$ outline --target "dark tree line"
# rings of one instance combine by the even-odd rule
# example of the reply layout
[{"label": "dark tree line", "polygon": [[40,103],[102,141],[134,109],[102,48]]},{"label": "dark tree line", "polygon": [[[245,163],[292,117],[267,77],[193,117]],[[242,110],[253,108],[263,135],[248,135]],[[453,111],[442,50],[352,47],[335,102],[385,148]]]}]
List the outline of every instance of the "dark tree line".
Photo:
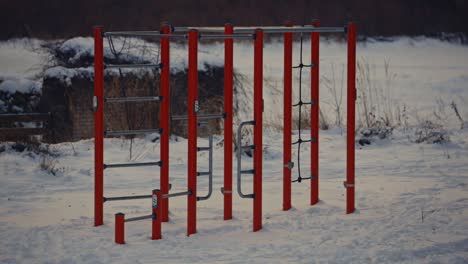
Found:
[{"label": "dark tree line", "polygon": [[105,0],[81,0],[77,1],[61,0],[0,0],[0,39],[16,37],[59,38],[91,34],[92,25],[102,25],[108,30],[157,30],[161,21],[168,21],[174,25],[187,26],[185,25],[204,26],[222,25],[228,21],[236,25],[279,25],[289,21],[295,24],[309,24],[314,18],[319,19],[324,26],[342,25],[349,21],[356,21],[359,26],[359,33],[366,36],[419,35],[433,35],[443,32],[468,34],[468,1],[464,0],[271,0]]}]

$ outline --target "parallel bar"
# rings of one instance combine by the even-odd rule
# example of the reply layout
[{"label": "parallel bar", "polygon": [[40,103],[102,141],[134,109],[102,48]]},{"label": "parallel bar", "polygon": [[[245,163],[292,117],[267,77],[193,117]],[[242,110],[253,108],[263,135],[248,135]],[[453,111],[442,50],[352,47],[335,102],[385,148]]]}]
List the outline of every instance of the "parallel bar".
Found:
[{"label": "parallel bar", "polygon": [[[311,64],[315,66],[311,70],[311,102],[315,102],[311,106],[310,121],[311,119],[311,165],[310,170],[313,177],[311,180],[310,201],[311,206],[319,202],[319,197],[319,60],[319,46],[320,38],[318,32],[312,32],[311,35]],[[317,21],[313,21],[314,26],[319,27],[320,23]]]},{"label": "parallel bar", "polygon": [[299,143],[316,142],[314,141],[316,141],[313,137],[312,139],[304,140],[300,139],[302,140],[298,140],[292,143],[292,145],[295,145]]},{"label": "parallel bar", "polygon": [[146,134],[153,133],[160,133],[163,131],[160,129],[146,129],[144,130],[132,130],[114,131],[105,131],[105,135],[108,136],[115,136],[132,135]]},{"label": "parallel bar", "polygon": [[208,147],[197,147],[197,151],[210,151],[210,148]]},{"label": "parallel bar", "polygon": [[[305,33],[314,32],[345,32],[345,27],[326,27],[318,28],[313,25],[307,25],[303,26],[295,26],[291,27],[285,26],[263,26],[241,27],[236,27],[234,30],[235,33],[252,33],[258,29],[262,30],[266,33],[274,33],[301,32]],[[191,30],[197,30],[202,33],[221,33],[225,32],[224,28],[220,27],[174,27],[173,32],[178,33],[183,33],[187,32]]]},{"label": "parallel bar", "polygon": [[106,32],[102,35],[106,36],[118,36],[139,37],[150,37],[171,38],[181,38],[186,39],[186,35],[175,35],[167,33],[162,33],[158,31],[118,31],[114,32]]},{"label": "parallel bar", "polygon": [[[283,121],[284,119],[283,128],[283,164],[291,164],[292,148],[291,142],[292,140],[292,122],[291,124],[292,116],[292,54],[293,34],[290,32],[284,34],[284,75],[283,79],[284,83],[284,109],[283,107],[284,114]],[[283,166],[283,210],[285,211],[291,209],[291,166]]]},{"label": "parallel bar", "polygon": [[97,106],[94,113],[94,142],[95,146],[94,155],[95,164],[94,169],[95,173],[94,216],[95,217],[94,224],[95,226],[99,226],[103,224],[103,178],[104,162],[103,164],[104,156],[103,150],[104,130],[104,77],[104,68],[103,63],[104,59],[103,40],[102,36],[103,28],[101,27],[95,27],[94,32],[94,95],[97,100]]},{"label": "parallel bar", "polygon": [[161,166],[163,162],[159,161],[157,162],[153,162],[135,163],[115,164],[104,164],[104,169],[113,168],[123,168],[134,167],[153,166]]},{"label": "parallel bar", "polygon": [[252,39],[254,36],[251,34],[207,34],[203,35],[200,35],[200,39]]},{"label": "parallel bar", "polygon": [[[223,189],[224,201],[224,220],[228,220],[232,219],[232,156],[233,148],[232,144],[233,138],[233,39],[225,39],[224,44],[225,51],[224,52],[224,109],[227,117],[224,120],[224,185]],[[227,23],[224,28],[224,34],[228,35],[233,34],[233,25]]]},{"label": "parallel bar", "polygon": [[152,195],[139,195],[135,196],[129,196],[111,197],[103,197],[103,202],[114,201],[127,200],[144,199],[152,198]]},{"label": "parallel bar", "polygon": [[[217,119],[221,118],[225,118],[226,116],[226,114],[200,114],[202,115],[197,115],[197,119],[200,120]],[[188,120],[189,118],[189,116],[187,115],[175,115],[174,117],[173,115],[171,119],[174,121],[177,120]]]},{"label": "parallel bar", "polygon": [[189,191],[174,193],[170,194],[166,194],[162,195],[162,198],[169,198],[181,196],[186,196],[186,195],[190,197],[191,195],[192,197],[192,192],[190,189]]},{"label": "parallel bar", "polygon": [[253,169],[249,170],[241,170],[240,173],[243,174],[255,174],[255,170]]},{"label": "parallel bar", "polygon": [[104,67],[106,68],[104,69],[122,68],[156,68],[160,69],[162,68],[162,64],[120,64],[116,65],[112,64],[106,64]]},{"label": "parallel bar", "polygon": [[[170,115],[170,41],[169,37],[164,37],[160,39],[161,62],[164,66],[161,71],[160,80],[160,94],[163,98],[167,98],[167,100],[162,100],[160,106],[160,128],[164,131],[160,136],[160,152],[161,160],[163,163],[160,170],[160,190],[161,194],[167,194],[169,191],[169,159]],[[159,221],[166,222],[169,220],[169,199],[163,199],[160,203],[159,209],[161,210],[161,215],[158,217]],[[170,34],[170,25],[167,23],[163,23],[160,31],[164,34]]]},{"label": "parallel bar", "polygon": [[162,101],[162,96],[152,96],[148,97],[117,97],[105,98],[105,102],[107,103],[122,102],[141,102],[158,101]]},{"label": "parallel bar", "polygon": [[347,81],[347,131],[347,169],[346,182],[347,186],[346,191],[347,202],[346,211],[347,214],[355,212],[355,111],[356,89],[355,83],[356,73],[356,25],[353,23],[349,23],[348,28],[348,58]]},{"label": "parallel bar", "polygon": [[210,175],[210,174],[209,170],[208,172],[197,172],[197,176],[201,176]]},{"label": "parallel bar", "polygon": [[142,220],[147,219],[151,219],[153,215],[147,215],[143,216],[136,217],[125,219],[125,222],[130,222]]},{"label": "parallel bar", "polygon": [[198,60],[198,32],[195,30],[190,30],[188,34],[189,35],[188,72],[188,101],[187,103],[188,107],[187,111],[188,115],[188,180],[188,189],[192,191],[192,195],[188,196],[187,203],[187,237],[197,232],[196,224],[197,202],[197,125],[197,119],[196,106],[198,94],[198,66],[197,68]]},{"label": "parallel bar", "polygon": [[264,111],[263,101],[263,30],[256,30],[255,32],[256,38],[254,44],[254,118],[255,122],[254,131],[254,144],[257,148],[254,152],[254,156],[253,158],[255,174],[254,173],[253,188],[254,194],[255,196],[253,202],[253,231],[255,232],[262,229],[262,173],[263,153],[262,149],[263,143],[263,109]]}]

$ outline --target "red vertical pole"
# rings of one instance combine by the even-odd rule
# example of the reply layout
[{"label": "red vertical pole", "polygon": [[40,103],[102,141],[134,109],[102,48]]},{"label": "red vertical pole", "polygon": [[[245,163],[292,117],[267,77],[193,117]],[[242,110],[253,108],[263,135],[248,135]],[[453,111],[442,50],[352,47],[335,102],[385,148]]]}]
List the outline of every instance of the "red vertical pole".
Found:
[{"label": "red vertical pole", "polygon": [[198,103],[197,99],[198,81],[198,70],[197,66],[198,62],[197,56],[198,50],[198,31],[194,30],[190,30],[188,34],[189,52],[188,67],[188,144],[188,189],[192,192],[188,197],[188,207],[187,236],[196,233],[196,225],[197,181],[197,119]]},{"label": "red vertical pole", "polygon": [[257,29],[255,32],[254,55],[254,118],[255,122],[254,131],[254,144],[256,148],[254,152],[254,171],[255,169],[253,187],[254,192],[253,211],[253,231],[256,232],[262,228],[262,157],[263,145],[262,141],[263,117],[263,63],[263,30]]},{"label": "red vertical pole", "polygon": [[[292,115],[292,50],[293,36],[292,32],[284,33],[284,103],[284,110],[283,141],[283,210],[289,210],[291,207],[291,174],[292,166],[291,155],[292,141],[291,137],[292,133],[292,127],[291,123]],[[287,24],[287,26],[292,26],[291,24]]]},{"label": "red vertical pole", "polygon": [[160,190],[156,189],[152,191],[152,240],[157,240],[162,238],[161,233],[162,211],[162,202],[168,199],[163,199],[162,197],[162,193]]},{"label": "red vertical pole", "polygon": [[122,213],[116,213],[115,216],[115,243],[120,244],[125,244],[125,234],[124,236],[125,230],[125,215]]},{"label": "red vertical pole", "polygon": [[[224,110],[226,117],[224,120],[224,220],[232,219],[232,155],[233,149],[232,145],[233,131],[233,39],[225,39],[224,78]],[[228,35],[233,34],[233,26],[230,24],[225,24],[225,34]]]},{"label": "red vertical pole", "polygon": [[348,58],[347,81],[347,147],[347,172],[345,185],[346,189],[347,204],[346,209],[347,214],[354,212],[355,208],[355,111],[356,89],[355,84],[356,52],[356,25],[353,23],[348,23]]},{"label": "red vertical pole", "polygon": [[[311,32],[311,64],[313,65],[311,69],[311,119],[311,158],[311,200],[310,204],[312,205],[316,204],[319,200],[319,41],[320,41],[318,32]],[[312,24],[317,27],[321,26],[318,21],[314,21]]]},{"label": "red vertical pole", "polygon": [[95,161],[95,199],[94,210],[95,220],[94,225],[99,226],[103,224],[103,204],[104,200],[103,193],[103,174],[104,166],[103,162],[104,156],[103,150],[104,136],[104,84],[103,49],[103,36],[102,38],[103,31],[102,27],[95,27],[94,31],[94,105],[95,109],[94,113]]},{"label": "red vertical pole", "polygon": [[[161,53],[161,62],[163,66],[161,71],[160,82],[160,96],[162,96],[162,100],[160,104],[160,128],[162,129],[160,151],[160,155],[162,163],[160,170],[160,189],[163,194],[168,194],[169,190],[169,148],[170,126],[170,59],[170,41],[168,37],[162,37],[160,41]],[[162,213],[161,217],[163,222],[167,222],[169,219],[169,199],[165,199],[161,201]],[[162,34],[170,34],[170,27],[167,23],[163,23],[161,28]]]}]

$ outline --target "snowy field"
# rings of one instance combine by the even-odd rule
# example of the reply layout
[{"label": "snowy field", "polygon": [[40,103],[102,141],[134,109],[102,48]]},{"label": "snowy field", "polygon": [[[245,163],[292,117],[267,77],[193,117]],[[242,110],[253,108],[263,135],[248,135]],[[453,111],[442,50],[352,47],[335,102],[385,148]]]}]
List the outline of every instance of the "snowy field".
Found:
[{"label": "snowy field", "polygon": [[[368,42],[358,44],[358,59],[369,64],[374,84],[389,93],[384,101],[407,106],[409,126],[396,128],[390,138],[373,140],[372,145],[356,146],[356,213],[345,215],[345,134],[342,128],[332,125],[331,130],[320,130],[320,203],[309,207],[310,183],[293,184],[293,210],[282,212],[282,135],[274,126],[282,123],[282,46],[278,43],[265,44],[265,114],[263,194],[263,230],[252,233],[252,201],[233,195],[233,220],[223,221],[223,200],[219,189],[223,184],[222,147],[216,144],[223,137],[215,136],[214,191],[211,200],[198,202],[198,233],[186,238],[186,198],[178,197],[171,200],[170,223],[163,223],[163,240],[151,241],[151,220],[126,223],[126,246],[114,244],[114,213],[123,212],[130,217],[150,214],[151,201],[142,200],[105,203],[105,226],[93,227],[93,140],[51,145],[49,149],[56,157],[11,150],[11,143],[3,144],[6,148],[0,155],[0,263],[226,263],[468,263],[468,124],[463,130],[447,105],[455,101],[464,120],[468,121],[468,47],[430,39],[401,38],[391,42]],[[45,57],[38,44],[23,40],[0,43],[0,77],[6,80],[36,80]],[[159,187],[159,171],[148,167],[105,171],[105,196],[150,194],[152,189]],[[326,115],[334,123],[331,92],[325,86],[325,78],[332,79],[340,86],[346,55],[345,44],[321,40],[321,102]],[[433,115],[445,113],[443,125],[450,141],[443,144],[414,143],[413,126]],[[186,190],[187,140],[174,137],[171,142],[170,179],[174,192]],[[135,140],[132,162],[159,160],[159,141],[151,142],[155,135]],[[238,43],[235,48],[235,70],[245,75],[244,86],[250,88],[252,65],[252,46]],[[121,139],[105,139],[105,162],[129,162],[129,142]],[[200,61],[222,64],[222,45],[201,45]],[[182,45],[171,50],[175,67],[184,67],[186,54]],[[304,146],[302,170],[307,171],[310,166],[308,157],[309,147]],[[199,170],[207,169],[207,154],[199,153]],[[207,180],[199,177],[198,184],[200,194],[207,190]],[[239,121],[251,118],[248,107],[238,114]],[[55,175],[40,169],[40,163],[50,163]],[[250,97],[237,94],[235,99],[250,104]],[[201,137],[198,144],[207,146],[207,139]],[[251,164],[251,159],[245,155],[243,165]],[[79,43],[91,43],[89,39],[79,39]],[[385,61],[391,74],[385,73]],[[0,84],[0,90],[12,87]],[[298,155],[293,147],[293,157]]]}]

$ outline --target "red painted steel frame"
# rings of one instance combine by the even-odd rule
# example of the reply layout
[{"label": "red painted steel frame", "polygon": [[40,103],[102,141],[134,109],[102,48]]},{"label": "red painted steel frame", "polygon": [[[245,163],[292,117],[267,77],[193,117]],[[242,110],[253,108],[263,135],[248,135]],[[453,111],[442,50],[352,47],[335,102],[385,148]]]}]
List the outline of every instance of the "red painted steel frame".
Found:
[{"label": "red painted steel frame", "polygon": [[255,33],[254,54],[254,118],[255,122],[254,131],[254,144],[256,147],[253,160],[255,173],[254,175],[253,188],[255,195],[253,201],[253,231],[256,232],[262,228],[262,160],[262,154],[263,145],[262,141],[263,117],[263,30],[256,29]]},{"label": "red painted steel frame", "polygon": [[97,105],[94,114],[95,130],[94,128],[95,146],[95,197],[94,212],[95,218],[94,225],[99,226],[103,224],[103,204],[104,200],[103,193],[103,174],[104,166],[103,162],[104,156],[103,150],[104,132],[104,113],[103,109],[104,105],[104,77],[103,54],[103,39],[102,35],[103,31],[102,27],[95,27],[94,31],[94,94]]},{"label": "red painted steel frame", "polygon": [[[161,62],[163,65],[160,78],[160,95],[163,99],[160,103],[160,128],[162,128],[160,151],[160,155],[162,163],[160,167],[160,189],[163,194],[168,194],[169,190],[169,148],[170,126],[170,53],[170,41],[168,37],[162,37],[160,41],[161,53]],[[167,222],[169,219],[169,199],[165,199],[161,201],[162,213],[161,217],[163,222]],[[170,34],[170,26],[166,24],[162,24],[161,30],[163,34]]]},{"label": "red painted steel frame", "polygon": [[[283,146],[283,210],[289,210],[291,207],[291,172],[292,168],[288,167],[291,161],[292,138],[292,126],[291,122],[292,118],[292,53],[293,33],[289,32],[284,33],[284,111]],[[293,26],[289,24],[286,26]]]},{"label": "red painted steel frame", "polygon": [[[224,220],[232,219],[232,155],[233,149],[232,145],[233,133],[233,39],[225,39],[225,51],[224,74],[224,112],[226,113],[226,117],[224,120]],[[230,24],[225,24],[225,34],[228,35],[233,34],[233,26]]]},{"label": "red painted steel frame", "polygon": [[347,81],[347,131],[347,161],[346,190],[347,203],[346,210],[347,214],[354,212],[355,208],[355,111],[356,89],[355,85],[356,55],[356,25],[353,23],[348,23],[348,58]]},{"label": "red painted steel frame", "polygon": [[125,215],[122,213],[116,213],[115,216],[115,243],[120,244],[125,244]]},{"label": "red painted steel frame", "polygon": [[[311,138],[313,139],[311,142],[311,195],[311,199],[310,204],[312,205],[316,204],[319,200],[319,33],[314,31],[311,35],[311,64],[313,65],[311,69],[311,119]],[[317,27],[321,26],[318,21],[314,21],[312,24]]]},{"label": "red painted steel frame", "polygon": [[188,134],[188,188],[191,192],[191,194],[187,196],[188,200],[187,236],[188,236],[197,232],[196,227],[196,214],[197,192],[197,115],[196,111],[198,83],[198,70],[197,66],[198,62],[197,56],[198,50],[198,31],[194,30],[190,30],[188,34],[189,51],[188,58]]},{"label": "red painted steel frame", "polygon": [[162,193],[160,190],[156,189],[152,191],[152,200],[153,198],[152,205],[152,240],[157,240],[162,238],[161,234],[162,210],[162,205],[164,200],[168,200],[162,198]]}]

